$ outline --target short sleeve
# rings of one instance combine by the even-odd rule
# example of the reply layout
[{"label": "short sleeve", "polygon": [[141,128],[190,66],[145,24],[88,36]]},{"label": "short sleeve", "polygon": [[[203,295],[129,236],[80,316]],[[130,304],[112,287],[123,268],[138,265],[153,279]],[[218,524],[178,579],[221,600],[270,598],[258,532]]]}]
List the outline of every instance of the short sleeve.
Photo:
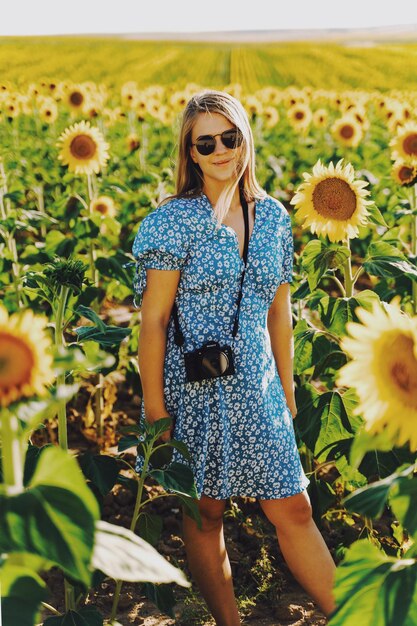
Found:
[{"label": "short sleeve", "polygon": [[294,245],[291,218],[287,211],[285,209],[284,220],[284,224],[282,236],[282,244],[283,250],[282,267],[280,284],[287,283],[291,283],[293,280],[293,267]]},{"label": "short sleeve", "polygon": [[136,260],[136,268],[133,282],[134,300],[134,306],[139,309],[142,305],[143,293],[146,288],[146,269],[181,270],[186,262],[189,249],[189,226],[184,218],[182,211],[175,207],[175,203],[171,202],[157,208],[143,219],[135,237],[132,249],[132,253]]}]

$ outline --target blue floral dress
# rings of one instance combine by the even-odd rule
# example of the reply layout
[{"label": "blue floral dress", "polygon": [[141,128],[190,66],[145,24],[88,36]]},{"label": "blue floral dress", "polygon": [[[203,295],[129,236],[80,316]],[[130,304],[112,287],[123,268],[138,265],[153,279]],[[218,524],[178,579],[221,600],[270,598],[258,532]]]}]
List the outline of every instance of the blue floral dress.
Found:
[{"label": "blue floral dress", "polygon": [[[217,500],[233,496],[248,496],[267,499],[287,497],[303,491],[310,482],[304,473],[296,443],[292,416],[287,404],[273,354],[267,326],[267,314],[280,283],[292,281],[293,241],[290,217],[285,208],[279,201],[268,195],[255,201],[255,223],[249,242],[247,265],[240,308],[238,333],[233,341],[232,330],[244,260],[240,257],[238,240],[234,229],[223,224],[219,229],[210,201],[204,193],[193,198],[171,199],[143,219],[133,244],[133,254],[136,259],[136,269],[133,287],[136,307],[141,308],[147,268],[182,270],[176,297],[180,326],[185,338],[183,351],[192,351],[210,339],[233,346],[236,374],[193,382],[187,382],[181,348],[175,344],[173,315],[169,321],[164,369],[164,392],[166,409],[175,420],[173,437],[186,443],[191,455],[191,465],[199,499],[203,493]],[[175,448],[172,461],[187,463]],[[138,455],[136,471],[141,472],[143,459]],[[142,401],[140,419],[145,419],[145,405]]]}]

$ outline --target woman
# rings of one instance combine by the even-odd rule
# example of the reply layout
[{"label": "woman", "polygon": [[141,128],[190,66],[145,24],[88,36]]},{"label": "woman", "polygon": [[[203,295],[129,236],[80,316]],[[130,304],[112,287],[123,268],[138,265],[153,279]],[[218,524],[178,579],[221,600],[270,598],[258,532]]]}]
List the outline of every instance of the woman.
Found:
[{"label": "woman", "polygon": [[[223,513],[229,496],[255,496],[268,519],[275,525],[280,548],[293,574],[328,615],[334,608],[331,589],[335,566],[323,538],[312,519],[310,502],[306,490],[309,481],[304,474],[296,444],[292,420],[296,414],[292,370],[293,348],[290,285],[292,278],[293,243],[290,217],[281,203],[267,194],[256,181],[254,144],[248,118],[242,104],[228,93],[206,89],[191,98],[184,111],[179,138],[176,192],[143,220],[132,249],[138,263],[135,282],[136,304],[143,311],[139,343],[139,365],[143,390],[141,418],[150,422],[171,415],[174,425],[160,437],[165,441],[172,437],[184,441],[190,450],[202,523],[201,531],[183,508],[183,534],[190,570],[218,625],[234,626],[240,623],[223,531]],[[213,343],[217,361],[199,359],[196,355]],[[245,210],[249,237],[245,248]],[[173,460],[184,461],[174,449]],[[136,470],[141,471],[140,456]]]}]

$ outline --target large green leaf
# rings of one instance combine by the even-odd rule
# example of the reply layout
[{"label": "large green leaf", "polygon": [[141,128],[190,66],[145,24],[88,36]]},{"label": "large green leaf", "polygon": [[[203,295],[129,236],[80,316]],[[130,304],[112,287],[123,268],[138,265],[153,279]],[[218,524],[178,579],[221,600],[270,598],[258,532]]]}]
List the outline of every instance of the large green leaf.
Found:
[{"label": "large green leaf", "polygon": [[319,457],[325,453],[324,460],[329,457],[329,449],[340,442],[353,437],[362,422],[361,418],[352,414],[355,407],[355,395],[349,390],[342,395],[337,391],[331,391],[319,394],[312,385],[306,384],[298,390],[296,398],[298,410],[296,421],[297,428],[302,439],[315,456]]},{"label": "large green leaf", "polygon": [[7,626],[30,626],[39,621],[39,609],[41,601],[46,601],[48,595],[45,583],[34,570],[24,565],[11,564],[8,560],[0,569],[0,585],[1,591],[0,604],[0,622]]},{"label": "large green leaf", "polygon": [[85,477],[93,483],[97,488],[102,496],[105,496],[113,487],[116,483],[119,471],[119,466],[117,461],[115,458],[108,455],[93,455],[88,451],[79,457],[79,463]]},{"label": "large green leaf", "polygon": [[311,328],[304,319],[300,319],[297,323],[294,329],[294,370],[295,374],[301,374],[313,366],[320,367],[329,357],[333,353],[340,352],[337,342],[329,339],[325,332],[315,328]]},{"label": "large green leaf", "polygon": [[94,542],[94,522],[100,517],[97,501],[87,485],[75,459],[57,447],[50,447],[43,452],[38,462],[35,473],[27,491],[12,497],[0,496],[0,552],[26,552],[39,555],[58,565],[72,578],[88,585],[91,577],[89,566]]},{"label": "large green leaf", "polygon": [[317,238],[308,242],[303,251],[301,258],[301,264],[307,272],[310,291],[314,290],[322,277],[329,269],[336,269],[344,265],[351,253],[348,247],[337,244],[326,244]]},{"label": "large green leaf", "polygon": [[385,241],[377,241],[370,244],[366,258],[363,264],[365,269],[369,274],[384,277],[388,276],[393,277],[404,275],[415,281],[417,280],[417,268],[407,260],[404,254],[399,251],[398,248]]},{"label": "large green leaf", "polygon": [[[394,484],[390,492],[390,505],[395,515],[408,532],[414,536],[414,540],[417,541],[417,478],[412,476],[403,477]],[[415,467],[413,465],[409,467]]]},{"label": "large green leaf", "polygon": [[[343,502],[348,510],[354,511],[375,518],[380,516],[384,510],[387,501],[392,487],[398,482],[400,482],[412,472],[414,466],[408,466],[401,471],[400,469],[389,476],[379,481],[370,484],[357,490],[345,498]],[[405,502],[401,500],[399,494],[397,502],[400,509],[405,507]],[[406,497],[406,488],[403,492],[402,497]]]},{"label": "large green leaf", "polygon": [[158,583],[174,582],[182,586],[191,586],[181,570],[175,567],[161,555],[146,541],[131,531],[120,526],[113,525],[103,521],[97,521],[96,526],[95,543],[91,562],[93,567],[115,579],[134,582],[139,581],[146,581]]},{"label": "large green leaf", "polygon": [[173,461],[167,468],[162,470],[158,469],[154,469],[149,472],[149,475],[153,478],[168,491],[185,495],[194,498],[198,497],[194,480],[193,472],[187,465]]},{"label": "large green leaf", "polygon": [[362,307],[370,311],[374,302],[379,302],[379,297],[372,291],[368,290],[364,290],[358,294],[349,298],[345,297],[336,298],[331,296],[326,296],[320,299],[319,308],[321,319],[325,327],[333,333],[339,336],[346,334],[346,324],[351,321],[359,321],[354,311],[358,307]]},{"label": "large green leaf", "polygon": [[406,559],[402,560],[389,557],[368,540],[362,540],[356,542],[350,547],[344,560],[337,568],[333,587],[336,607],[329,622],[329,626],[414,626],[417,622],[417,562],[413,559]]}]

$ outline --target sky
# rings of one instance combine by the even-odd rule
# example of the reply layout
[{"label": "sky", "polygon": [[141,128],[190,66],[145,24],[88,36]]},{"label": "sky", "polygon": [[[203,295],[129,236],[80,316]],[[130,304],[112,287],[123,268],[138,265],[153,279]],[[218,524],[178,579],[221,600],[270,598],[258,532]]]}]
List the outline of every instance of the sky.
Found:
[{"label": "sky", "polygon": [[417,0],[285,0],[193,0],[96,0],[71,0],[67,2],[60,0],[14,0],[8,3],[0,23],[0,36],[24,35],[97,34],[156,32],[193,32],[333,28],[361,28],[417,24]]}]

